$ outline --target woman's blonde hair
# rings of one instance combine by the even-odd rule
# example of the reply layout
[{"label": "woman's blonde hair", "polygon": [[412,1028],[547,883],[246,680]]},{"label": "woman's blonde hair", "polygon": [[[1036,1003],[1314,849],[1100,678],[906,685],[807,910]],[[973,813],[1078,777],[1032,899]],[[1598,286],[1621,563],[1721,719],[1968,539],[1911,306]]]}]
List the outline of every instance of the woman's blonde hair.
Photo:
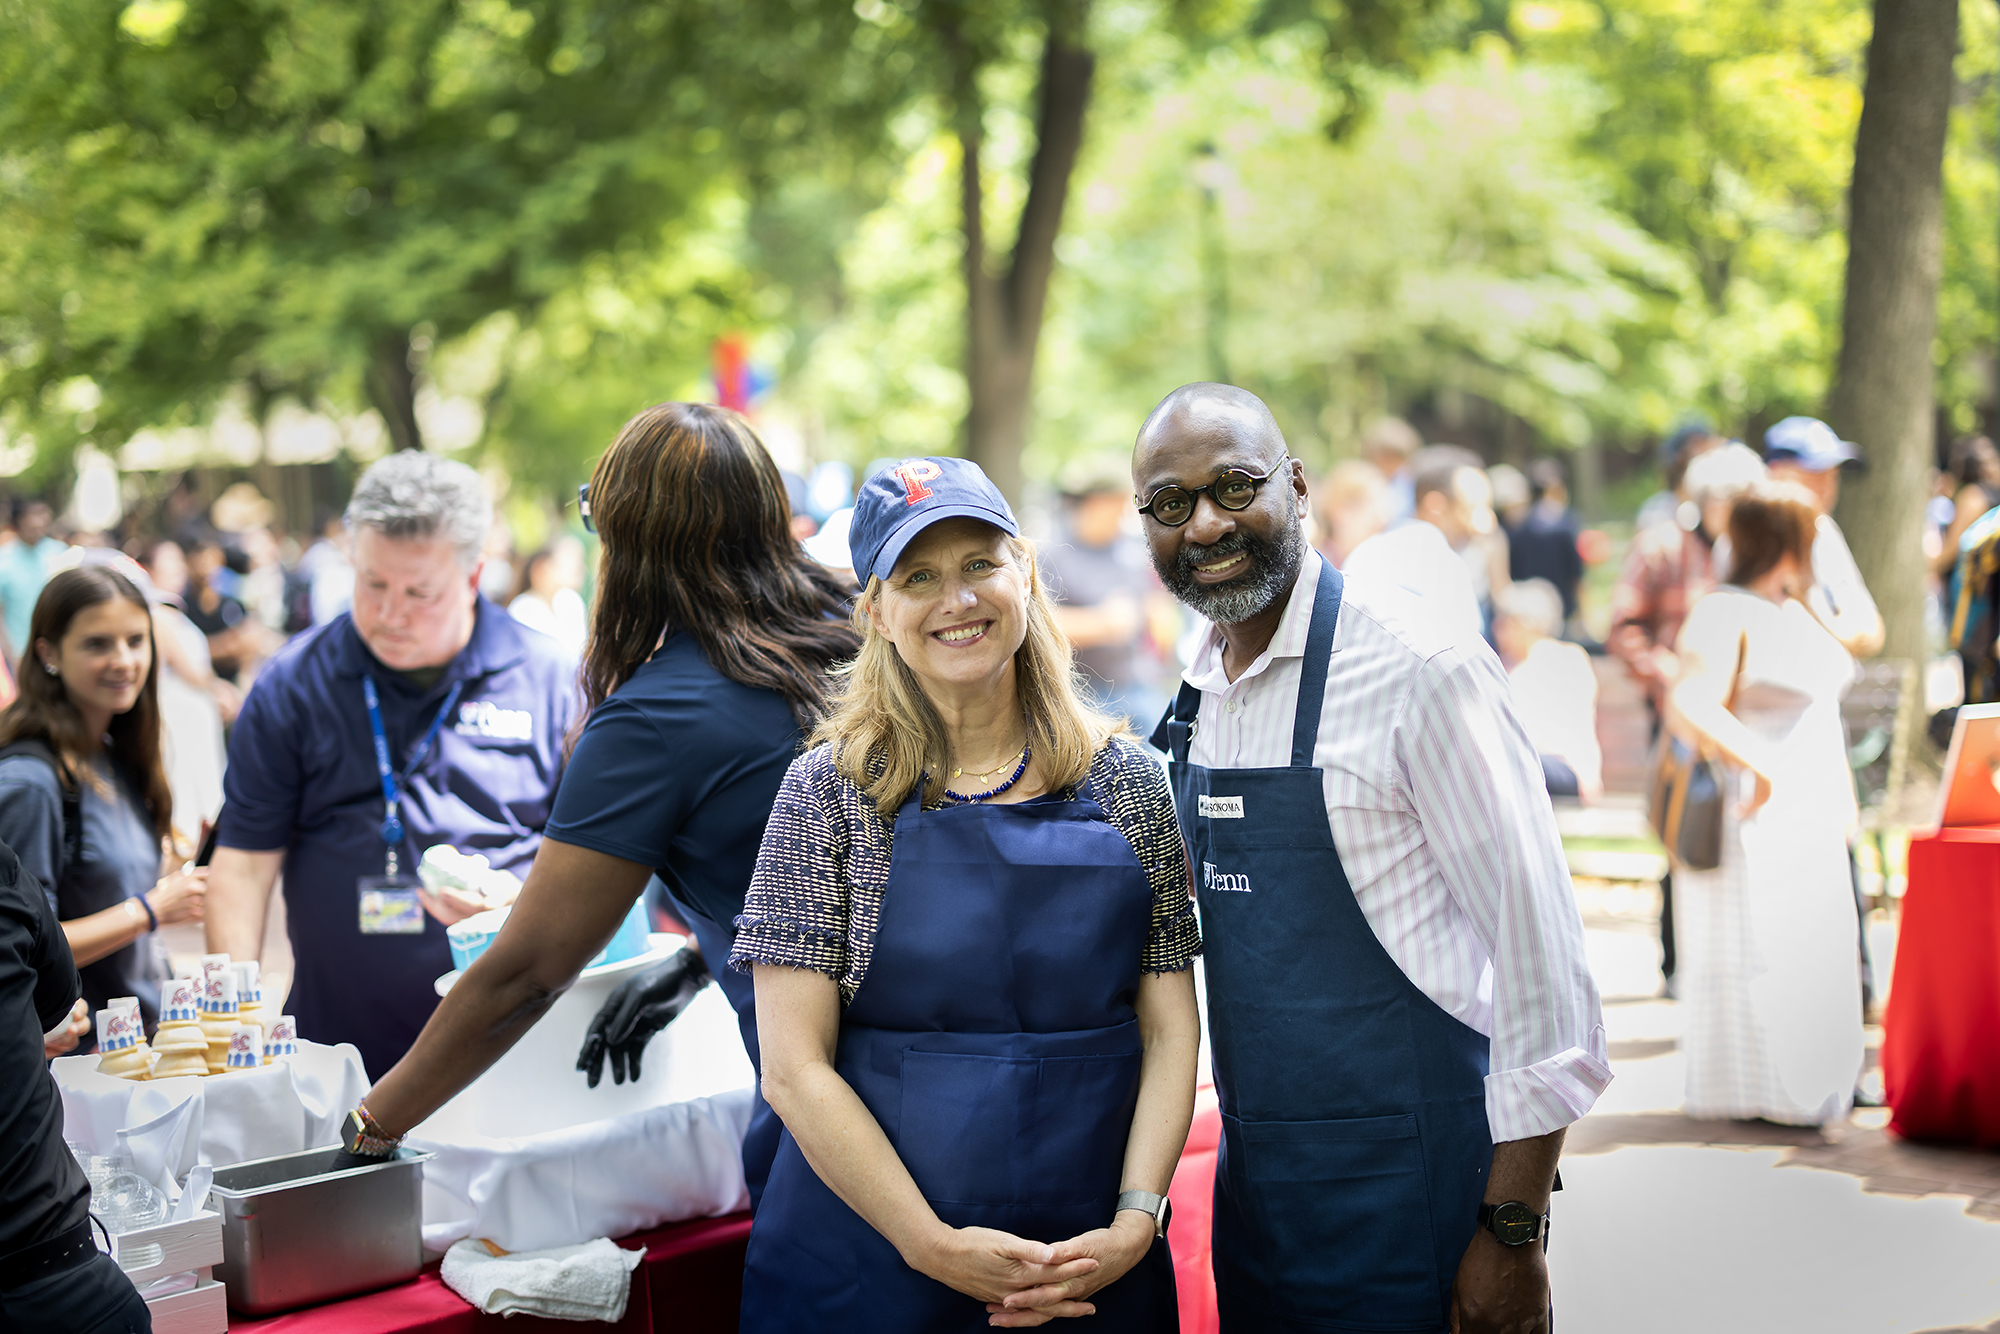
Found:
[{"label": "woman's blonde hair", "polygon": [[[854,610],[854,621],[864,640],[857,659],[836,671],[839,679],[829,713],[815,728],[808,745],[832,744],[836,770],[869,797],[884,816],[892,815],[921,779],[926,804],[941,802],[949,773],[949,746],[943,723],[895,646],[877,631],[867,609],[879,598],[883,582],[872,575]],[[1125,720],[1103,713],[1087,703],[1079,687],[1070,646],[1058,625],[1029,540],[1008,536],[1005,546],[1026,571],[1027,632],[1015,655],[1016,685],[1033,757],[1051,792],[1083,782],[1098,751],[1112,738],[1129,732]]]}]

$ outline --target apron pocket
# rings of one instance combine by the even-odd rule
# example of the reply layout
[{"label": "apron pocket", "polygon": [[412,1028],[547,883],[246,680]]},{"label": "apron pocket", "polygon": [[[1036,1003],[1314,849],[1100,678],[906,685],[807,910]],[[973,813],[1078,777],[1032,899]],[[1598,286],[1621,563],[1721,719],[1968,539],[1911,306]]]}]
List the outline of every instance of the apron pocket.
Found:
[{"label": "apron pocket", "polygon": [[1241,1298],[1277,1313],[1355,1329],[1435,1329],[1445,1318],[1430,1213],[1429,1193],[1417,1116],[1403,1115],[1312,1121],[1244,1121],[1224,1116],[1225,1200],[1243,1227],[1229,1250],[1228,1265],[1242,1285]]},{"label": "apron pocket", "polygon": [[1115,1198],[1136,1101],[1141,1055],[1137,1052],[1097,1056],[1017,1058],[904,1050],[897,1152],[925,1198],[936,1202],[1014,1206],[1084,1204]]}]

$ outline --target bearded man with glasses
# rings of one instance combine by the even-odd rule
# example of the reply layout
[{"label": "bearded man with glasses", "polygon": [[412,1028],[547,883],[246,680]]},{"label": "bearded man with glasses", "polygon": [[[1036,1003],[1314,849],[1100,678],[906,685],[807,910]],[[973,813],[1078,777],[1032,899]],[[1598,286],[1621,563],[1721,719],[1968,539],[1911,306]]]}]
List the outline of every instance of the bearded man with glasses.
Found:
[{"label": "bearded man with glasses", "polygon": [[1347,581],[1306,544],[1307,480],[1264,402],[1233,386],[1193,383],[1166,397],[1140,430],[1133,462],[1135,492],[1156,570],[1179,599],[1211,621],[1153,743],[1166,751],[1204,923],[1209,1028],[1224,1128],[1216,1181],[1213,1263],[1224,1331],[1379,1330],[1530,1334],[1549,1329],[1548,1206],[1565,1126],[1588,1111],[1611,1079],[1599,1001],[1539,762],[1511,708],[1504,671],[1484,642],[1442,632],[1416,601],[1387,582]]}]

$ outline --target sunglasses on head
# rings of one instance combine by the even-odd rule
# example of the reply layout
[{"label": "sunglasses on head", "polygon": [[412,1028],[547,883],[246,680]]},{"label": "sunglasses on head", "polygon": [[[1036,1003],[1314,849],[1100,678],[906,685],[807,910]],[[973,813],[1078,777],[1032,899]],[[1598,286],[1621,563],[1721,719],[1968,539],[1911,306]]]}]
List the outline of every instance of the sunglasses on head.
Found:
[{"label": "sunglasses on head", "polygon": [[1180,527],[1192,517],[1199,496],[1205,493],[1221,508],[1230,511],[1242,511],[1253,503],[1262,485],[1273,477],[1290,459],[1287,453],[1263,475],[1257,475],[1240,468],[1230,468],[1223,471],[1209,484],[1193,488],[1170,484],[1156,489],[1137,511],[1168,527]]}]

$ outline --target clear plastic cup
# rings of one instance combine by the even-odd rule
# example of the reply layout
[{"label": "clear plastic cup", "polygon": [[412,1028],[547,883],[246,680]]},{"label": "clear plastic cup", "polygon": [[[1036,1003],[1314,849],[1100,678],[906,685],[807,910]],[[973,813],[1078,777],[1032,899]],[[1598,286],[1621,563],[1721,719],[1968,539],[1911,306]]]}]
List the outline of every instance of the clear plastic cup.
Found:
[{"label": "clear plastic cup", "polygon": [[[167,1221],[168,1209],[165,1195],[149,1181],[129,1171],[119,1170],[107,1179],[101,1192],[93,1189],[92,1210],[112,1235],[120,1235]],[[119,1258],[121,1269],[140,1270],[160,1262],[165,1254],[160,1244],[149,1244],[121,1251]]]}]

